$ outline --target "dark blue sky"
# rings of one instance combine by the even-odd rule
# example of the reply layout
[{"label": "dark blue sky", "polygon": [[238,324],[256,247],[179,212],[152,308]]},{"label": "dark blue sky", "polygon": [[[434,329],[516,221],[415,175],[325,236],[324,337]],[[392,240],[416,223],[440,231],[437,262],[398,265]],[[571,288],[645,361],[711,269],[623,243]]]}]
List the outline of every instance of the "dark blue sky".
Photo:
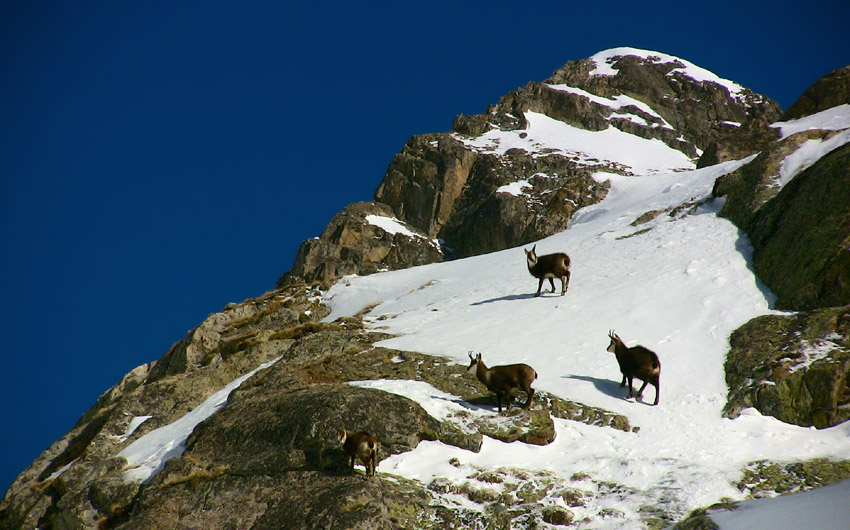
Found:
[{"label": "dark blue sky", "polygon": [[513,88],[544,79],[562,64],[616,46],[632,46],[676,55],[777,100],[785,109],[820,76],[850,63],[846,25],[850,12],[845,1],[798,3],[727,2],[656,4],[629,2],[442,2],[316,3],[292,6],[287,2],[175,2],[0,2],[0,273],[3,370],[0,381],[0,493],[48,445],[63,435],[100,395],[134,367],[158,358],[210,313],[273,288],[278,277],[289,268],[300,241],[318,234],[334,214],[351,202],[370,199],[390,161],[411,135],[449,130],[455,114],[477,114]]}]

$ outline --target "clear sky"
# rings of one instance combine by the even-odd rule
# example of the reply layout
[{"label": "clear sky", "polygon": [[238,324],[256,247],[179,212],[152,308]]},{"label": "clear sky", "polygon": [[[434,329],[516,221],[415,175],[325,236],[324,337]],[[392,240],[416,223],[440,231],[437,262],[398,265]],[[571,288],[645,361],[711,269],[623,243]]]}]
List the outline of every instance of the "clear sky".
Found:
[{"label": "clear sky", "polygon": [[0,277],[3,368],[0,377],[0,493],[41,452],[70,429],[99,396],[135,366],[157,359],[210,313],[272,289],[278,277],[289,268],[300,241],[316,235],[345,204],[371,198],[391,160],[411,135],[449,130],[455,115],[480,113],[510,90],[545,77],[565,63],[616,46],[632,46],[679,56],[774,99],[786,110],[809,85],[831,70],[850,64],[850,41],[845,32],[850,10],[846,1],[685,3],[587,2],[339,2],[321,3],[188,1],[184,2],[47,2],[0,2]]}]

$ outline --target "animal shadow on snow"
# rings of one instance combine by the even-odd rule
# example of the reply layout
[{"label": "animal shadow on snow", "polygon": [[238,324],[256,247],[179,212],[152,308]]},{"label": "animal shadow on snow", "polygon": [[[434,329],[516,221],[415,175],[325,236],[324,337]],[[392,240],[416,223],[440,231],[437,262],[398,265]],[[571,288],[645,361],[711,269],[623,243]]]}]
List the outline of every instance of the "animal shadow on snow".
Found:
[{"label": "animal shadow on snow", "polygon": [[[534,293],[521,294],[509,295],[497,298],[490,299],[472,303],[473,306],[478,306],[496,302],[505,301],[512,301],[517,300],[530,299],[535,297]],[[547,293],[544,292],[540,294],[542,296]]]},{"label": "animal shadow on snow", "polygon": [[[620,387],[620,381],[617,381],[587,376],[573,375],[561,376],[564,378],[579,380],[589,382],[595,386],[597,390],[609,396],[627,401],[632,401],[627,398],[628,392],[627,387]],[[636,403],[642,403],[648,406],[652,405],[651,401],[647,403],[642,402],[646,397],[646,392],[641,400],[633,399]],[[635,382],[639,384],[635,388],[635,393],[643,382],[635,378]],[[650,384],[645,391],[655,390]]]}]

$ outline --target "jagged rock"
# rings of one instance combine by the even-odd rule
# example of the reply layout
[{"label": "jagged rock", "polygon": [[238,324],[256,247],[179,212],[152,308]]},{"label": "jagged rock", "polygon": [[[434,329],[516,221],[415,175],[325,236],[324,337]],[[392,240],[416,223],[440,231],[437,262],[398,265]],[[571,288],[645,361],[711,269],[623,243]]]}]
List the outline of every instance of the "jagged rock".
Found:
[{"label": "jagged rock", "polygon": [[449,135],[443,134],[430,134],[411,138],[400,153],[395,156],[375,194],[375,201],[389,205],[397,217],[425,232],[430,237],[436,237],[453,212],[454,204],[464,189],[477,154]]},{"label": "jagged rock", "polygon": [[723,413],[727,417],[737,417],[744,408],[754,407],[762,413],[792,424],[822,428],[833,426],[850,418],[850,306],[799,313],[790,316],[768,315],[754,319],[734,332],[730,339],[731,348],[725,366],[729,397]]},{"label": "jagged rock", "polygon": [[782,118],[783,121],[801,118],[844,104],[850,104],[850,66],[845,66],[826,75],[811,86],[804,93],[788,110]]},{"label": "jagged rock", "polygon": [[[562,155],[532,157],[513,151],[506,156],[480,154],[472,168],[466,190],[456,202],[456,212],[444,225],[439,235],[453,251],[454,257],[465,257],[513,247],[535,241],[566,229],[573,215],[579,208],[598,202],[606,196],[609,186],[608,182],[596,182],[586,168]],[[522,187],[518,190],[506,191],[503,187],[518,182]]]},{"label": "jagged rock", "polygon": [[476,420],[475,425],[481,433],[489,437],[508,443],[518,441],[534,445],[546,445],[553,442],[555,438],[555,428],[552,418],[547,410],[537,408],[529,410],[513,407],[502,415]]},{"label": "jagged rock", "polygon": [[689,147],[678,143],[660,127],[643,128],[644,133],[663,140],[671,146],[693,156],[694,148],[704,150],[718,142],[722,145],[733,123],[747,128],[751,122],[770,123],[776,121],[780,114],[779,104],[746,88],[737,97],[733,97],[723,86],[710,82],[696,82],[679,70],[684,64],[678,61],[668,62],[658,57],[653,61],[632,55],[613,57],[609,65],[618,71],[616,76],[590,76],[596,66],[593,60],[587,59],[572,62],[557,70],[546,82],[550,84],[564,84],[582,89],[602,97],[611,98],[621,94],[626,94],[647,104],[688,141]]},{"label": "jagged rock", "polygon": [[[306,240],[298,250],[292,269],[281,277],[277,284],[278,288],[301,281],[309,283],[317,282],[326,287],[336,279],[349,274],[369,274],[383,270],[391,270],[440,261],[444,258],[439,244],[416,229],[393,220],[394,215],[391,209],[382,203],[353,203],[336,215],[318,238]],[[370,221],[369,216],[392,220],[403,230],[394,233]]]}]

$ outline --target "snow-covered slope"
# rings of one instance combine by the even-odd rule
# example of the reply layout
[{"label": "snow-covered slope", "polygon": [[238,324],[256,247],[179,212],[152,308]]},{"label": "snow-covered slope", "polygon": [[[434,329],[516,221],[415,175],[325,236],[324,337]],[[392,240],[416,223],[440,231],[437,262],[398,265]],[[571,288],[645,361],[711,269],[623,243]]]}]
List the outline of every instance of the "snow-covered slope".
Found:
[{"label": "snow-covered slope", "polygon": [[[523,251],[517,248],[457,261],[339,281],[326,295],[333,312],[326,320],[352,314],[376,302],[367,319],[373,327],[397,335],[382,345],[445,356],[464,364],[468,351],[481,352],[488,365],[524,362],[536,368],[540,376],[534,387],[568,399],[626,414],[640,432],[627,433],[556,419],[556,442],[544,447],[507,444],[487,439],[478,455],[434,442],[423,442],[415,451],[383,460],[378,471],[397,474],[429,483],[439,477],[463,483],[473,470],[513,467],[552,472],[566,480],[582,476],[575,484],[594,495],[584,506],[572,508],[578,521],[587,518],[594,528],[620,528],[640,519],[652,506],[680,516],[724,498],[741,499],[742,493],[734,486],[746,464],[757,460],[792,461],[823,457],[850,458],[850,424],[819,431],[788,425],[750,410],[735,420],[720,418],[726,395],[723,366],[730,333],[755,316],[770,313],[771,293],[758,283],[749,266],[751,248],[745,235],[729,222],[716,215],[721,202],[709,200],[714,180],[748,161],[735,161],[699,170],[658,173],[660,167],[679,167],[681,159],[657,157],[653,167],[628,162],[632,168],[642,167],[647,174],[633,178],[599,173],[594,178],[611,180],[611,192],[603,202],[581,210],[568,230],[537,243],[538,254],[563,251],[572,256],[572,280],[566,297],[549,294],[535,299],[536,280],[527,273]],[[626,399],[615,357],[605,351],[609,329],[615,329],[629,345],[639,343],[657,352],[662,364],[660,405],[652,408],[653,388],[647,388],[646,403]],[[458,406],[439,392],[406,382],[387,381],[363,383],[414,398],[432,412]],[[661,212],[655,219],[635,227],[632,222],[647,212]],[[602,489],[598,484],[619,484],[620,488]]]}]

